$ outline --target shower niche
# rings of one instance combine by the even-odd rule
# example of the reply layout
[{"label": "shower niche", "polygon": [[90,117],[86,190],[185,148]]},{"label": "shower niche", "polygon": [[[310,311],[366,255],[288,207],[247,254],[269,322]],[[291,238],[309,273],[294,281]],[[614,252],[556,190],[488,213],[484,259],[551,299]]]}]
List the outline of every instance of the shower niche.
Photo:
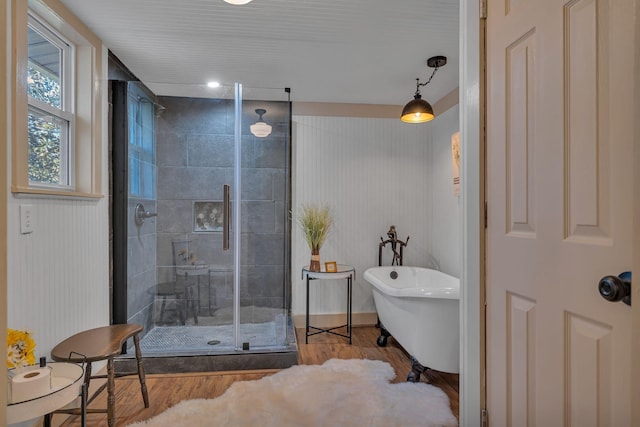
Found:
[{"label": "shower niche", "polygon": [[[147,371],[154,372],[198,371],[287,367],[297,363],[297,349],[290,314],[290,218],[291,111],[288,91],[247,89],[238,84],[209,95],[204,87],[199,93],[176,96],[178,87],[167,90],[172,96],[156,95],[138,82],[111,81],[113,168],[113,218],[114,248],[113,313],[114,323],[140,323],[145,327],[141,345]],[[132,361],[126,358],[117,363],[125,370]]]}]

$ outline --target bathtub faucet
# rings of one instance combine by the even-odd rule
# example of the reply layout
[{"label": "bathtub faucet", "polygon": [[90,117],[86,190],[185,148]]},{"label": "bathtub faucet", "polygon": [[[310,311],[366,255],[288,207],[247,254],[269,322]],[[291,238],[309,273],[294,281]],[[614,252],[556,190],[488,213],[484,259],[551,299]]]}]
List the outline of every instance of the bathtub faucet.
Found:
[{"label": "bathtub faucet", "polygon": [[387,233],[388,239],[384,240],[381,236],[381,242],[379,245],[379,265],[382,265],[382,248],[389,244],[390,244],[393,252],[393,257],[391,265],[403,265],[403,249],[407,244],[409,240],[409,235],[404,242],[398,239],[396,229],[394,225],[391,225],[389,230]]}]

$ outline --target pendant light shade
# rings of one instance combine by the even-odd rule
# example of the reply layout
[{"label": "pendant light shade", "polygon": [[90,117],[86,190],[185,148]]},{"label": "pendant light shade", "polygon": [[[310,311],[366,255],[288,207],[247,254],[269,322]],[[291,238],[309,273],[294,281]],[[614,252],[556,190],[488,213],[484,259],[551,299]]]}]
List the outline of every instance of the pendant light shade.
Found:
[{"label": "pendant light shade", "polygon": [[253,0],[223,0],[226,2],[230,4],[237,5],[243,5],[248,3],[252,1]]},{"label": "pendant light shade", "polygon": [[435,116],[431,105],[425,100],[421,98],[420,87],[429,84],[438,69],[446,64],[446,57],[442,56],[436,56],[428,59],[426,64],[430,67],[435,69],[428,81],[421,84],[419,78],[416,79],[416,91],[414,95],[414,99],[408,102],[402,110],[401,121],[408,123],[423,123],[433,120]]},{"label": "pendant light shade", "polygon": [[266,113],[266,109],[256,109],[255,111],[259,116],[258,121],[254,124],[250,126],[250,131],[254,136],[264,138],[271,134],[272,127],[263,120],[262,116]]},{"label": "pendant light shade", "polygon": [[433,107],[425,100],[421,98],[420,94],[417,94],[414,99],[404,106],[401,116],[401,121],[408,123],[422,123],[430,121],[434,119]]}]

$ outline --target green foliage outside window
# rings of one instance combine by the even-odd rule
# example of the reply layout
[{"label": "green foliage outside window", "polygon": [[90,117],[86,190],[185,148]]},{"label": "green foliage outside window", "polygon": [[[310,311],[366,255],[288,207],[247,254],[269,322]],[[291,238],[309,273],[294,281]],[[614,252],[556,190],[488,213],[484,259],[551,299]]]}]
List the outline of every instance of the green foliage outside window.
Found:
[{"label": "green foliage outside window", "polygon": [[[28,174],[30,182],[57,184],[61,183],[61,126],[54,118],[47,115],[43,112],[35,113],[30,110],[28,117],[28,137],[29,143]],[[28,95],[50,105],[60,108],[61,104],[60,84],[56,79],[52,79],[44,73],[34,68],[28,67]]]}]

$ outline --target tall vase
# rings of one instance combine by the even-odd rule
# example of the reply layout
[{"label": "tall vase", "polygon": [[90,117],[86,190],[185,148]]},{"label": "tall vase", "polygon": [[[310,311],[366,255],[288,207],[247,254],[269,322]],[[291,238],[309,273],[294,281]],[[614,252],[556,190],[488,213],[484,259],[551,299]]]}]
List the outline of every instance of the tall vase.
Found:
[{"label": "tall vase", "polygon": [[311,259],[310,264],[309,271],[316,272],[320,272],[321,270],[319,248],[314,247],[311,252]]}]

